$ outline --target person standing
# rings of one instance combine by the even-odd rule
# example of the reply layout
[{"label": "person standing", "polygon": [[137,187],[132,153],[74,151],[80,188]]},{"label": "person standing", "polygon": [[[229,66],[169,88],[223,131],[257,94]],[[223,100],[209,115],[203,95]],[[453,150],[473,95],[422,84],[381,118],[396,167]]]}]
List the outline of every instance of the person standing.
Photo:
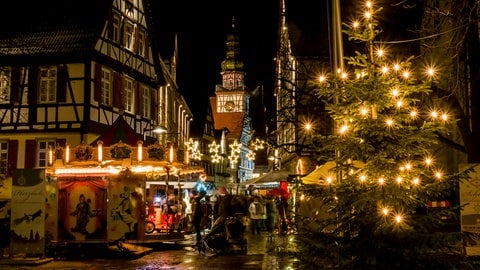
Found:
[{"label": "person standing", "polygon": [[251,231],[253,235],[258,234],[260,234],[261,230],[261,224],[263,217],[264,206],[261,203],[258,196],[255,196],[249,206],[250,222]]},{"label": "person standing", "polygon": [[266,223],[267,231],[269,235],[272,235],[274,231],[277,227],[278,217],[278,212],[277,205],[275,199],[270,196],[267,197],[266,208],[267,218]]},{"label": "person standing", "polygon": [[196,235],[196,245],[198,245],[201,239],[202,221],[203,216],[202,205],[201,201],[205,193],[199,193],[195,191],[193,192],[192,203],[192,220]]}]

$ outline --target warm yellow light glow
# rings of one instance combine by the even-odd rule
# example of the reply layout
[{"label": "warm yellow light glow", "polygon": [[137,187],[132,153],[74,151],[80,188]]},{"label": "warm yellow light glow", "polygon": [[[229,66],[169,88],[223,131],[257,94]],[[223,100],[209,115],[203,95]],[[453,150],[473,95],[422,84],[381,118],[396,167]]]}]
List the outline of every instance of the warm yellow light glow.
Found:
[{"label": "warm yellow light glow", "polygon": [[397,88],[393,88],[395,89],[392,89],[391,93],[393,97],[395,97],[399,96],[399,90]]},{"label": "warm yellow light glow", "polygon": [[403,219],[404,218],[400,215],[396,215],[395,217],[395,221],[398,223],[401,223]]},{"label": "warm yellow light glow", "polygon": [[367,11],[364,13],[364,17],[367,19],[370,19],[372,16],[371,12]]},{"label": "warm yellow light glow", "polygon": [[69,144],[66,144],[65,157],[65,161],[68,165],[70,158],[70,148]]},{"label": "warm yellow light glow", "polygon": [[382,209],[382,214],[386,216],[387,215],[389,214],[389,209],[385,207],[383,208]]},{"label": "warm yellow light glow", "polygon": [[345,80],[346,79],[348,78],[348,74],[346,73],[342,73],[341,75],[341,79]]},{"label": "warm yellow light glow", "polygon": [[378,179],[378,183],[381,185],[384,185],[385,183],[385,179],[383,177],[379,177]]},{"label": "warm yellow light glow", "polygon": [[441,115],[441,119],[444,121],[447,121],[448,119],[448,114],[444,113]]},{"label": "warm yellow light glow", "polygon": [[102,162],[103,160],[103,143],[102,141],[98,141],[97,144],[97,158],[98,162]]},{"label": "warm yellow light glow", "polygon": [[118,168],[109,167],[103,168],[105,167],[91,167],[89,168],[59,168],[55,169],[55,174],[58,175],[78,175],[76,176],[85,175],[90,175],[95,174],[104,175],[117,174],[122,170]]},{"label": "warm yellow light glow", "polygon": [[371,8],[372,6],[372,2],[370,1],[366,1],[366,3],[365,3],[367,8]]},{"label": "warm yellow light glow", "polygon": [[438,112],[436,111],[432,111],[431,113],[430,111],[430,116],[434,119],[436,119],[438,116]]},{"label": "warm yellow light glow", "polygon": [[401,108],[403,105],[403,101],[402,100],[398,100],[396,104],[397,108]]},{"label": "warm yellow light glow", "polygon": [[420,179],[418,178],[414,178],[412,181],[413,184],[415,185],[419,185],[420,183]]},{"label": "warm yellow light glow", "polygon": [[53,150],[50,146],[48,153],[48,162],[50,166],[53,164]]},{"label": "warm yellow light glow", "polygon": [[434,174],[435,178],[440,179],[438,180],[442,179],[443,173],[439,171],[436,171]]},{"label": "warm yellow light glow", "polygon": [[386,50],[384,50],[380,48],[379,48],[376,53],[378,57],[380,57],[384,56],[386,52],[384,51]]},{"label": "warm yellow light glow", "polygon": [[306,131],[310,131],[312,128],[312,124],[310,123],[306,123],[304,126],[304,127]]},{"label": "warm yellow light glow", "polygon": [[431,165],[432,165],[433,161],[433,159],[429,157],[426,157],[424,163],[425,161],[425,163],[427,167]]},{"label": "warm yellow light glow", "polygon": [[173,150],[173,146],[170,146],[169,153],[169,162],[172,163],[173,161],[174,154]]},{"label": "warm yellow light glow", "polygon": [[354,21],[352,25],[354,29],[355,28],[358,28],[360,24],[359,23],[358,21]]},{"label": "warm yellow light glow", "polygon": [[404,71],[402,75],[404,79],[408,79],[410,76],[410,72],[408,71]]},{"label": "warm yellow light glow", "polygon": [[367,108],[363,107],[362,109],[361,107],[360,113],[362,116],[366,116],[367,115],[369,110]]},{"label": "warm yellow light glow", "polygon": [[390,69],[386,66],[385,66],[381,68],[381,72],[384,74],[387,74],[389,70]]},{"label": "warm yellow light glow", "polygon": [[393,119],[390,119],[390,118],[386,120],[386,124],[388,127],[392,127],[394,124],[394,123]]},{"label": "warm yellow light glow", "polygon": [[408,162],[405,164],[405,169],[407,170],[411,170],[412,168],[412,164]]},{"label": "warm yellow light glow", "polygon": [[139,162],[142,162],[143,158],[143,144],[140,140],[137,145],[137,158]]},{"label": "warm yellow light glow", "polygon": [[397,71],[400,69],[400,65],[398,64],[394,64],[393,68],[396,72]]},{"label": "warm yellow light glow", "polygon": [[436,71],[435,68],[431,67],[429,67],[426,72],[428,77],[434,77],[436,75]]},{"label": "warm yellow light glow", "polygon": [[365,175],[361,175],[360,178],[360,182],[365,182],[367,178]]},{"label": "warm yellow light glow", "polygon": [[324,75],[320,75],[319,78],[319,82],[323,83],[324,82],[326,81],[326,77]]},{"label": "warm yellow light glow", "polygon": [[347,125],[343,125],[340,129],[339,131],[341,135],[342,134],[343,134],[347,132],[348,128],[348,126]]},{"label": "warm yellow light glow", "polygon": [[326,182],[329,184],[331,184],[333,180],[332,177],[331,178],[330,176],[326,178]]},{"label": "warm yellow light glow", "polygon": [[409,115],[411,116],[409,117],[416,118],[418,116],[418,112],[416,110],[412,110]]},{"label": "warm yellow light glow", "polygon": [[396,179],[396,182],[399,184],[401,184],[403,180],[402,177],[398,176]]}]

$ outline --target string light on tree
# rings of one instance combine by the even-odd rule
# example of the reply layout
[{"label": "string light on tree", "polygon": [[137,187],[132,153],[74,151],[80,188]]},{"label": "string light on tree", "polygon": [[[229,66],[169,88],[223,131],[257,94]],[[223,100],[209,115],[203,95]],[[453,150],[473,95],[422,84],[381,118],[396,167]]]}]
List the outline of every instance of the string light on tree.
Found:
[{"label": "string light on tree", "polygon": [[[334,239],[326,249],[342,251],[341,255],[365,263],[370,262],[385,263],[384,268],[388,270],[388,258],[393,258],[395,254],[412,254],[416,256],[427,250],[415,237],[426,237],[437,245],[438,235],[433,234],[435,222],[428,222],[431,213],[419,214],[418,210],[426,207],[427,203],[441,196],[458,185],[458,178],[447,176],[440,169],[441,165],[433,154],[440,141],[439,134],[446,136],[450,134],[451,119],[447,110],[440,108],[441,102],[429,108],[429,96],[438,74],[438,69],[432,64],[422,67],[413,62],[417,58],[394,55],[395,49],[384,46],[378,36],[381,31],[375,16],[383,9],[376,7],[372,1],[366,1],[361,16],[343,31],[366,53],[357,52],[351,57],[346,57],[352,77],[345,71],[337,70],[332,74],[323,74],[315,80],[318,86],[317,96],[325,102],[327,110],[335,122],[335,133],[325,136],[316,136],[314,142],[315,150],[319,157],[329,157],[324,161],[334,161],[337,165],[335,169],[337,177],[325,178],[330,188],[325,189],[329,213],[336,213],[325,224],[335,224],[333,235],[342,235],[343,239]],[[365,165],[356,171],[349,168],[349,159],[361,162]],[[351,243],[362,243],[352,249]],[[383,257],[378,256],[391,251],[390,255]],[[317,228],[316,233],[327,228]]]}]

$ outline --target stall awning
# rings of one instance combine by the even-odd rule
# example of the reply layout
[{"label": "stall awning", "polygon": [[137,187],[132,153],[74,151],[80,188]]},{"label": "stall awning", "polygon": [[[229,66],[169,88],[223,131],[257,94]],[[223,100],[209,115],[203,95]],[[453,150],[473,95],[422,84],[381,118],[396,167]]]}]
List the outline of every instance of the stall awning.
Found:
[{"label": "stall awning", "polygon": [[[336,179],[336,163],[333,161],[329,161],[322,165],[317,168],[313,171],[307,175],[301,178],[303,184],[314,185],[312,184],[323,185],[327,185],[327,179],[329,178],[333,181],[337,180]],[[353,168],[358,168],[356,169],[363,167],[363,163],[358,161],[354,161],[352,164]]]},{"label": "stall awning", "polygon": [[285,180],[285,181],[292,177],[293,175],[291,172],[283,170],[280,170],[276,171],[271,171],[267,173],[256,178],[250,179],[239,184],[243,186],[256,185],[267,185],[278,184],[279,182],[280,181]]}]

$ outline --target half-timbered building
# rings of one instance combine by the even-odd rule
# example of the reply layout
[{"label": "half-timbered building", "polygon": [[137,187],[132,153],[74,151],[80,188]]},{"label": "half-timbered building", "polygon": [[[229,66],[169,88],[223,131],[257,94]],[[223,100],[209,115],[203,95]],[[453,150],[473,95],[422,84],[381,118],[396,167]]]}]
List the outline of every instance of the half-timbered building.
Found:
[{"label": "half-timbered building", "polygon": [[[182,96],[178,93],[171,67],[165,64],[156,48],[150,11],[149,0],[110,0],[54,1],[44,2],[20,0],[9,2],[0,21],[1,26],[0,37],[0,175],[9,176],[15,168],[40,168],[48,166],[47,149],[67,144],[76,145],[83,143],[90,144],[106,133],[117,120],[124,121],[130,132],[137,135],[138,139],[152,143],[157,139],[171,139],[164,135],[159,136],[151,131],[158,126],[166,127],[169,134],[173,134],[180,148],[188,136],[191,113]],[[136,146],[136,141],[131,140],[124,143]]]}]

